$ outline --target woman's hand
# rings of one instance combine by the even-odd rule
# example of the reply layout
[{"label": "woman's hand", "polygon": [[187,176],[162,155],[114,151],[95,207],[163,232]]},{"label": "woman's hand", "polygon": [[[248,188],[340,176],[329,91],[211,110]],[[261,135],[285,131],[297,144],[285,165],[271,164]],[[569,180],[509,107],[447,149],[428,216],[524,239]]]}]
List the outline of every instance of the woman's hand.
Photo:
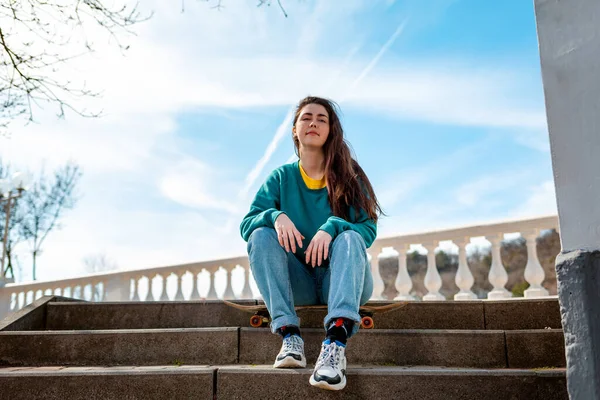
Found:
[{"label": "woman's hand", "polygon": [[277,233],[279,243],[288,253],[291,249],[294,254],[296,251],[296,241],[301,249],[302,247],[302,239],[305,239],[297,229],[294,224],[286,214],[282,212],[275,221],[274,227]]},{"label": "woman's hand", "polygon": [[315,235],[311,241],[305,253],[306,255],[306,263],[309,264],[309,261],[313,268],[316,266],[321,266],[323,260],[327,259],[328,256],[329,246],[332,240],[332,236],[323,230],[319,230]]}]

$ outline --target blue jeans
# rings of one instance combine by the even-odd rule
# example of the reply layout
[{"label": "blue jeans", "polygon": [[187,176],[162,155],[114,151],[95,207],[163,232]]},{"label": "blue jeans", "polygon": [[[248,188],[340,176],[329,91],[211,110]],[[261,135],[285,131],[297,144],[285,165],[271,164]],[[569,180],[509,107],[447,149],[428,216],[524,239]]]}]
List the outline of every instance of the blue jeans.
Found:
[{"label": "blue jeans", "polygon": [[[330,246],[329,262],[315,268],[298,260],[293,253],[287,253],[278,242],[276,231],[271,228],[262,227],[256,229],[249,238],[247,246],[251,271],[271,316],[271,329],[273,333],[280,327],[290,325],[299,326],[299,320],[293,306],[324,304],[328,304],[328,313],[323,321],[326,328],[333,319],[342,317],[355,321],[354,327],[347,337],[351,337],[358,331],[360,323],[359,306],[365,304],[372,295],[373,281],[364,241],[358,233],[353,231],[345,231],[338,235]],[[303,244],[308,248],[308,243]]]}]

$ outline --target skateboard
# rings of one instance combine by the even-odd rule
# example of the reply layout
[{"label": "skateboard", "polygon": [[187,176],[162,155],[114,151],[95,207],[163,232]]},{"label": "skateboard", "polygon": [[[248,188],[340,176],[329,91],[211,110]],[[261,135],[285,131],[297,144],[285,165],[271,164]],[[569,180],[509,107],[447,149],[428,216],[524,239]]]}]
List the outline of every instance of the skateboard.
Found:
[{"label": "skateboard", "polygon": [[[271,321],[269,313],[266,305],[243,305],[224,300],[225,304],[242,311],[248,312],[254,314],[249,318],[250,326],[257,328],[267,326]],[[404,307],[409,303],[407,302],[395,302],[395,303],[379,306],[361,306],[359,309],[359,314],[361,317],[361,328],[366,329],[373,329],[374,327],[373,315],[378,312],[383,313]],[[296,306],[295,311],[306,310],[327,310],[327,305],[309,305],[305,306]]]}]

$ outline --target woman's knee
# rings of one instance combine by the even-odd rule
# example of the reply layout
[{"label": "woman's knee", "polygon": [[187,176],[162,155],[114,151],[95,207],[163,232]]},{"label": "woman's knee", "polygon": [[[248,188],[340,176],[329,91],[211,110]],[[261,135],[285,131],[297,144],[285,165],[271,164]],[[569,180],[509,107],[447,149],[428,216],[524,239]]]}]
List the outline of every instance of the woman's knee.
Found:
[{"label": "woman's knee", "polygon": [[352,230],[346,230],[337,235],[333,242],[333,246],[339,245],[356,246],[360,248],[364,248],[366,251],[366,247],[364,241],[361,235],[357,232]]},{"label": "woman's knee", "polygon": [[259,227],[254,230],[251,234],[248,239],[247,249],[250,254],[250,252],[252,247],[255,246],[262,247],[277,243],[275,244],[279,245],[275,229],[266,227]]}]

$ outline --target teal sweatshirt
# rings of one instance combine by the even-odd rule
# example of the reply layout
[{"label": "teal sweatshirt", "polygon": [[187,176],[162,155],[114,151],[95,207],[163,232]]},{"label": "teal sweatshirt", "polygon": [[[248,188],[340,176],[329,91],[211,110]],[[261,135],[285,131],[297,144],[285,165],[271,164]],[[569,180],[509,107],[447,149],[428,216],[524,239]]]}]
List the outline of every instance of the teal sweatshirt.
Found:
[{"label": "teal sweatshirt", "polygon": [[295,255],[303,264],[305,260],[305,250],[318,230],[322,230],[330,234],[333,241],[342,231],[351,230],[358,232],[363,238],[367,248],[371,246],[377,234],[377,227],[375,222],[361,209],[357,217],[354,208],[350,209],[350,222],[333,215],[328,199],[327,188],[317,189],[309,189],[304,182],[299,167],[299,161],[278,167],[271,173],[258,191],[251,205],[250,210],[241,222],[240,229],[242,238],[247,242],[254,229],[261,227],[274,228],[274,222],[280,214],[285,213],[304,237],[302,249],[297,249]]}]

